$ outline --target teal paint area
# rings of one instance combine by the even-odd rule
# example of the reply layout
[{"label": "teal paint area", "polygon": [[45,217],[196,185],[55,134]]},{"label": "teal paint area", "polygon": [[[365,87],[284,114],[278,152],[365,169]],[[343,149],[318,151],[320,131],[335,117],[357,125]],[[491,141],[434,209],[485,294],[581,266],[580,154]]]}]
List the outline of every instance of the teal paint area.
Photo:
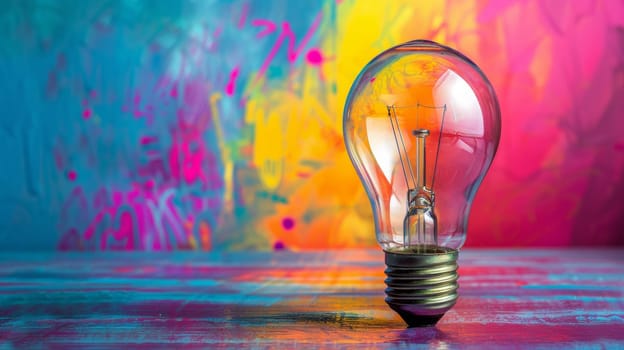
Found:
[{"label": "teal paint area", "polygon": [[[318,35],[310,30],[328,2],[256,1],[160,1],[156,3],[131,1],[82,1],[12,0],[4,3],[0,17],[3,39],[0,44],[0,98],[3,108],[0,118],[0,250],[138,250],[153,251],[225,249],[250,237],[232,235],[244,231],[244,225],[255,219],[253,206],[242,199],[241,191],[255,191],[259,181],[253,175],[246,181],[235,173],[225,178],[223,147],[227,147],[236,172],[249,171],[249,159],[240,155],[239,147],[253,145],[252,127],[243,121],[249,93],[244,88],[260,76],[268,89],[283,81],[283,71],[304,64],[304,55],[318,42]],[[232,217],[223,212],[226,180],[232,182]],[[270,243],[258,240],[253,248],[269,247]],[[211,96],[222,96],[211,106]],[[227,230],[217,232],[218,223]]]}]

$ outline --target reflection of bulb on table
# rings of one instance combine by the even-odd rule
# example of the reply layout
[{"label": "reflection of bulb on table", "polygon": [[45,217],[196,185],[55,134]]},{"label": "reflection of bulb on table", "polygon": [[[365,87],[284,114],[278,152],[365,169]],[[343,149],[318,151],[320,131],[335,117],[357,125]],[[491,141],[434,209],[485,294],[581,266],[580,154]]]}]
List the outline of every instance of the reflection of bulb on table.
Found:
[{"label": "reflection of bulb on table", "polygon": [[377,238],[386,255],[386,302],[411,326],[433,325],[455,304],[457,297],[457,254],[465,240],[468,215],[474,195],[496,152],[500,135],[500,111],[494,91],[487,79],[477,66],[459,52],[430,41],[412,41],[385,51],[372,60],[359,75],[350,90],[344,113],[344,137],[349,155],[368,193],[373,211]]}]

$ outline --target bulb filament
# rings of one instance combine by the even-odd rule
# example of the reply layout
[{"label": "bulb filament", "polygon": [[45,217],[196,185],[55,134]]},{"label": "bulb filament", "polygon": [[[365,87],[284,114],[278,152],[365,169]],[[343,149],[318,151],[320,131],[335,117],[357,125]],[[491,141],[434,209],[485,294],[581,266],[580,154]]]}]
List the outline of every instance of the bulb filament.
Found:
[{"label": "bulb filament", "polygon": [[[446,110],[446,104],[442,107],[430,107],[436,109],[443,109],[440,133],[437,144],[431,187],[427,186],[426,168],[427,164],[426,155],[426,142],[431,130],[420,128],[413,131],[416,152],[413,166],[407,152],[404,140],[400,129],[395,106],[388,106],[387,109],[392,129],[407,187],[407,209],[403,224],[403,246],[418,252],[425,251],[428,246],[437,246],[438,227],[437,218],[434,211],[435,199],[435,194],[433,190],[440,146],[440,140],[444,123],[444,118]],[[417,108],[422,105],[418,104]]]}]

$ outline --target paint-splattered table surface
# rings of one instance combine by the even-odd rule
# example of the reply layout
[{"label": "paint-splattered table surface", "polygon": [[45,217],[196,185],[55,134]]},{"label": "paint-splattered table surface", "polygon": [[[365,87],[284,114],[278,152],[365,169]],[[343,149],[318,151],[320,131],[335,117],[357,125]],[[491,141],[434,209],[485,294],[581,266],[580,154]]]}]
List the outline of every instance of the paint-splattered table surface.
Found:
[{"label": "paint-splattered table surface", "polygon": [[624,347],[624,250],[466,250],[460,253],[460,300],[435,327],[406,329],[402,321],[384,303],[383,253],[378,251],[344,251],[317,253],[241,253],[123,254],[119,253],[83,254],[0,254],[0,348],[56,347],[61,348],[109,347],[218,348],[313,347],[404,348],[417,344],[446,349],[459,345],[477,348],[509,346],[548,347]]}]

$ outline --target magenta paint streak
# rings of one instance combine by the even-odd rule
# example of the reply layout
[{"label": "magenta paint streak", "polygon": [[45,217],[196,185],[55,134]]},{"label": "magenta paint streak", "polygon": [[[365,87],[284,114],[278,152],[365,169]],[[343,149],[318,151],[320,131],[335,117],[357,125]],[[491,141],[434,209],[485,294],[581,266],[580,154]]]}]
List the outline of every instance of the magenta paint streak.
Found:
[{"label": "magenta paint streak", "polygon": [[179,132],[174,135],[171,147],[168,153],[168,162],[171,175],[176,182],[183,182],[187,184],[191,184],[197,182],[201,183],[204,189],[213,188],[211,189],[220,188],[223,184],[222,177],[218,170],[216,160],[216,156],[206,145],[203,139],[198,131],[189,130],[186,132]]},{"label": "magenta paint streak", "polygon": [[[177,126],[171,129],[171,144],[167,146],[164,157],[158,147],[161,141],[159,136],[149,135],[140,136],[138,140],[147,163],[138,167],[137,173],[144,178],[143,182],[131,182],[130,187],[109,190],[103,187],[97,192],[92,209],[88,205],[81,187],[76,187],[74,203],[69,202],[63,210],[60,231],[64,233],[59,242],[59,250],[154,250],[197,249],[200,241],[195,235],[209,223],[202,214],[220,208],[220,199],[214,195],[206,196],[205,192],[220,189],[223,185],[222,175],[219,170],[217,156],[205,141],[205,133],[211,125],[211,109],[205,97],[210,88],[205,82],[193,80],[180,83],[166,77],[158,80],[155,93],[160,92],[162,98],[170,99],[182,97],[177,112]],[[141,114],[142,95],[137,91],[132,98],[131,109],[134,115]],[[67,221],[71,218],[85,217],[89,218],[87,223],[75,220]],[[197,187],[197,192],[189,192],[183,189],[192,189]],[[203,249],[211,249],[202,241]],[[151,103],[144,106],[149,112]],[[70,171],[68,178],[74,177]]]},{"label": "magenta paint streak", "polygon": [[153,121],[154,113],[154,107],[150,104],[146,104],[143,110],[141,104],[143,100],[141,95],[139,91],[135,91],[132,99],[132,103],[130,107],[127,103],[121,107],[122,111],[126,113],[131,113],[135,118],[139,118],[146,117],[149,125]]},{"label": "magenta paint streak", "polygon": [[226,95],[231,96],[234,94],[236,84],[236,80],[239,75],[239,67],[237,66],[231,71],[229,80],[226,86],[225,91]]},{"label": "magenta paint streak", "polygon": [[[258,77],[263,77],[268,68],[271,64],[277,53],[282,46],[284,40],[288,40],[287,49],[287,59],[291,64],[296,61],[304,47],[305,47],[317,30],[322,20],[322,13],[319,13],[316,17],[311,26],[302,39],[299,45],[295,48],[296,39],[295,35],[292,31],[288,22],[282,22],[282,29],[272,48],[267,56],[258,72]],[[269,21],[262,20],[261,25],[267,26]],[[260,32],[265,35],[268,34],[267,30]],[[273,31],[275,29],[274,24],[270,27]]]},{"label": "magenta paint streak", "polygon": [[141,145],[145,145],[157,142],[158,138],[153,136],[142,136],[140,139],[140,143]]},{"label": "magenta paint streak", "polygon": [[[112,203],[99,211],[82,235],[81,239],[92,249],[106,250],[110,249],[133,250],[137,249],[158,250],[168,250],[173,249],[166,238],[168,229],[172,231],[176,241],[183,247],[186,239],[186,233],[182,232],[183,221],[178,210],[171,202],[173,194],[172,190],[155,190],[149,186],[140,186],[135,184],[132,190],[127,192],[113,191],[112,196]],[[112,237],[114,243],[109,247],[109,241]],[[139,241],[134,241],[137,236]]]},{"label": "magenta paint streak", "polygon": [[242,6],[241,13],[241,14],[237,25],[238,29],[242,29],[244,26],[246,22],[248,15],[249,9],[249,5],[250,4],[246,3]]},{"label": "magenta paint streak", "polygon": [[256,20],[252,20],[252,26],[263,27],[265,27],[265,29],[259,32],[255,37],[259,39],[264,37],[272,33],[276,30],[277,26],[275,23],[269,20],[259,19],[254,19]]},{"label": "magenta paint streak", "polygon": [[134,242],[134,228],[133,221],[134,219],[131,212],[122,212],[120,216],[119,223],[118,222],[119,228],[115,230],[114,228],[110,230],[106,230],[101,239],[101,249],[103,250],[107,248],[107,243],[108,235],[112,235],[116,241],[125,240],[126,244],[121,246],[123,250],[133,250],[138,242]]},{"label": "magenta paint streak", "polygon": [[176,85],[174,85],[170,90],[169,95],[174,98],[177,98],[178,96],[178,90]]}]

